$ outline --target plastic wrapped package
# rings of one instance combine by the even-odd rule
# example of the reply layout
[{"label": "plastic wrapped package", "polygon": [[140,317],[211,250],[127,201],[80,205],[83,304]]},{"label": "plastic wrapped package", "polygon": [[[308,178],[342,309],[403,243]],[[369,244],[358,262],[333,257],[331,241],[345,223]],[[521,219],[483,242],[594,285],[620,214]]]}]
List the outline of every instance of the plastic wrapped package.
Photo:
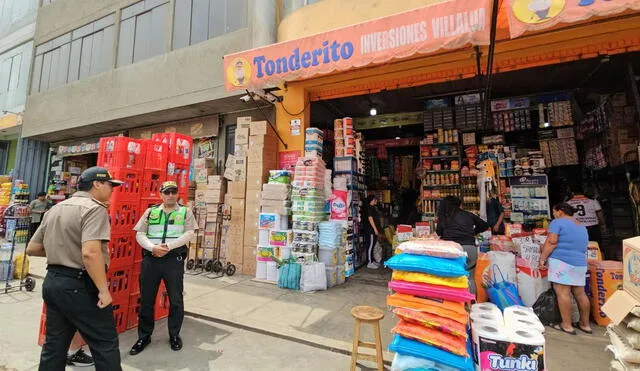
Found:
[{"label": "plastic wrapped package", "polygon": [[423,326],[439,330],[439,331],[466,339],[468,335],[466,329],[466,325],[457,321],[428,312],[424,312],[406,308],[396,308],[393,313],[398,317],[406,321],[414,323]]},{"label": "plastic wrapped package", "polygon": [[385,262],[386,266],[394,270],[425,273],[445,277],[454,277],[467,276],[468,274],[465,268],[466,263],[466,259],[462,258],[452,259],[447,259],[428,256],[423,256],[404,254],[400,254],[394,256]]},{"label": "plastic wrapped package", "polygon": [[403,242],[398,246],[398,250],[408,254],[419,255],[425,255],[444,258],[451,258],[453,259],[462,257],[466,258],[467,255],[462,246],[455,242],[449,241],[430,239],[418,239],[409,241]]},{"label": "plastic wrapped package", "polygon": [[433,346],[459,356],[468,357],[466,346],[466,338],[459,337],[441,332],[441,331],[402,320],[391,331],[406,338],[415,340],[425,344]]},{"label": "plastic wrapped package", "polygon": [[399,271],[394,271],[392,274],[392,279],[402,281],[418,283],[423,283],[443,286],[455,288],[468,288],[468,278],[464,276],[456,277],[444,277],[423,273]]}]

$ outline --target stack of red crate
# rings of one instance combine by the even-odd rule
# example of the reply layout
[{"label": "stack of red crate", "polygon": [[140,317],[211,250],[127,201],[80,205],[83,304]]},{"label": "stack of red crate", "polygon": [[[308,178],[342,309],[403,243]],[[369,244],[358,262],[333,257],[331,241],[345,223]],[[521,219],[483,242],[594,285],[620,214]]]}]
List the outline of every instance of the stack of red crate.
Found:
[{"label": "stack of red crate", "polygon": [[[160,188],[165,180],[174,180],[178,183],[181,203],[185,205],[188,196],[192,141],[191,137],[175,133],[155,134],[151,140],[139,140],[126,137],[109,137],[101,139],[97,165],[107,168],[114,179],[122,180],[125,184],[114,189],[109,206],[109,213],[111,224],[111,239],[109,244],[110,262],[107,277],[113,301],[114,317],[118,333],[137,327],[140,307],[140,292],[139,283],[142,249],[137,243],[133,228],[148,207],[161,203]],[[163,281],[156,296],[155,313],[156,320],[168,317],[170,301]],[[43,306],[38,343],[42,345],[46,331],[46,312]]]},{"label": "stack of red crate", "polygon": [[179,199],[182,204],[186,204],[188,198],[189,188],[189,177],[191,162],[193,143],[192,137],[177,133],[160,133],[152,135],[152,141],[154,141],[168,145],[168,162],[166,168],[166,181],[174,181],[177,183],[179,192]]}]

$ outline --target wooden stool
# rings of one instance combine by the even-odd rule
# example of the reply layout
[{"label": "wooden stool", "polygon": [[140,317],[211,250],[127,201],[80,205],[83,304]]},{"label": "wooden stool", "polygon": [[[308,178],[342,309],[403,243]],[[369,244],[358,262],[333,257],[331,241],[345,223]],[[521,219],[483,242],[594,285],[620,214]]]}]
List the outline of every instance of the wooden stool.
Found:
[{"label": "wooden stool", "polygon": [[[355,371],[357,360],[363,360],[377,362],[378,370],[383,371],[384,367],[380,329],[380,325],[379,321],[384,318],[384,312],[378,308],[367,306],[357,306],[352,309],[351,313],[355,320],[355,327],[353,345],[351,367],[351,371]],[[360,341],[360,327],[363,322],[372,325],[374,331],[375,343],[366,342]],[[374,349],[376,350],[376,356],[372,355],[359,353],[359,347]]]}]

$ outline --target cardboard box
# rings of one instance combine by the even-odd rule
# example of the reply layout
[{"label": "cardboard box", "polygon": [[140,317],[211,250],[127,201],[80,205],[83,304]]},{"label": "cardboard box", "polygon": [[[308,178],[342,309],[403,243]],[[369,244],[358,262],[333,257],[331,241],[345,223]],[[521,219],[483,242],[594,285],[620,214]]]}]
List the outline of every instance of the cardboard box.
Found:
[{"label": "cardboard box", "polygon": [[206,169],[209,168],[213,169],[216,166],[215,159],[207,158],[198,158],[193,160],[193,164],[194,170]]},{"label": "cardboard box", "polygon": [[248,152],[248,158],[249,162],[261,162],[266,159],[272,158],[272,161],[277,161],[277,154],[278,148],[277,144],[264,144],[252,146]]},{"label": "cardboard box", "polygon": [[266,183],[267,176],[266,176],[261,172],[253,171],[249,170],[247,177],[247,193],[250,193],[249,190],[257,192],[262,190],[263,183]]},{"label": "cardboard box", "polygon": [[623,241],[623,289],[638,300],[640,300],[640,237],[634,237]]},{"label": "cardboard box", "polygon": [[274,136],[255,136],[251,135],[249,139],[249,148],[262,145],[277,146],[279,145],[279,140]]},{"label": "cardboard box", "polygon": [[249,145],[250,144],[247,143],[243,144],[236,144],[234,148],[234,155],[237,157],[241,158],[245,158],[248,156],[249,150]]},{"label": "cardboard box", "polygon": [[203,245],[208,248],[212,248],[216,247],[217,243],[217,239],[218,235],[216,233],[212,232],[205,232],[204,235]]},{"label": "cardboard box", "polygon": [[226,189],[226,179],[223,177],[219,175],[213,175],[208,177],[207,184],[208,182],[207,189],[219,190],[223,190],[222,191],[223,194]]},{"label": "cardboard box", "polygon": [[243,268],[242,273],[246,275],[250,275],[255,276],[256,270],[256,263],[257,265],[256,256],[256,246],[255,245],[251,246],[245,246],[244,250],[243,263]]},{"label": "cardboard box", "polygon": [[235,138],[235,144],[238,145],[245,144],[249,145],[249,128],[246,128],[236,127]]},{"label": "cardboard box", "polygon": [[232,228],[236,222],[239,221],[241,226],[240,231],[243,231],[244,227],[245,207],[245,199],[232,199],[231,204],[231,216]]},{"label": "cardboard box", "polygon": [[207,184],[208,182],[208,177],[214,173],[214,169],[208,168],[204,168],[206,169],[200,169],[193,171],[195,172],[194,177],[195,182],[198,183]]},{"label": "cardboard box", "polygon": [[625,290],[618,290],[611,296],[601,308],[614,325],[619,325],[630,312],[634,307],[640,307],[640,302],[627,291]]},{"label": "cardboard box", "polygon": [[206,190],[204,196],[205,203],[222,203],[224,200],[224,192],[221,191],[223,190]]},{"label": "cardboard box", "polygon": [[251,127],[252,119],[250,116],[245,116],[247,117],[238,117],[236,122],[237,128],[244,128],[248,129]]},{"label": "cardboard box", "polygon": [[203,191],[207,189],[208,189],[208,188],[207,184],[201,183],[196,183],[196,191],[203,190]]},{"label": "cardboard box", "polygon": [[251,123],[251,127],[250,134],[252,136],[276,136],[275,132],[271,126],[267,121],[255,121]]},{"label": "cardboard box", "polygon": [[231,182],[230,189],[231,197],[234,199],[243,199],[245,198],[246,190],[246,182],[244,181],[233,181],[235,182]]}]

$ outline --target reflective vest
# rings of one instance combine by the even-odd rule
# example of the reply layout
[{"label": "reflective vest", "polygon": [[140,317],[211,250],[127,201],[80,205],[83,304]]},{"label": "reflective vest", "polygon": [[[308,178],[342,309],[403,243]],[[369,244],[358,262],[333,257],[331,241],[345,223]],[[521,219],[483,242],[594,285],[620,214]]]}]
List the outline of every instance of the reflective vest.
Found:
[{"label": "reflective vest", "polygon": [[187,207],[181,206],[172,211],[167,216],[161,205],[151,207],[148,217],[148,222],[147,237],[155,244],[160,244],[165,243],[182,236],[185,232],[185,224],[187,213]]}]

